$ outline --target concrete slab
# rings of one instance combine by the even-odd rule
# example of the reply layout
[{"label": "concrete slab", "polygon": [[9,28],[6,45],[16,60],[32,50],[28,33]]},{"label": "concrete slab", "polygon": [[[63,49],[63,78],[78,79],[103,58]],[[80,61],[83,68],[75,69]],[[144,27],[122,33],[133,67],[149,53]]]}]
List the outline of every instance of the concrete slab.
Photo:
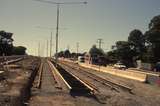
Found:
[{"label": "concrete slab", "polygon": [[135,80],[142,82],[145,82],[147,77],[147,74],[143,73],[141,73],[125,70],[121,70],[115,69],[112,67],[105,67],[101,66],[101,67],[94,65],[82,63],[79,63],[79,65],[85,67],[85,68],[89,68],[99,71],[105,72],[113,75],[117,75],[118,76],[127,78]]}]

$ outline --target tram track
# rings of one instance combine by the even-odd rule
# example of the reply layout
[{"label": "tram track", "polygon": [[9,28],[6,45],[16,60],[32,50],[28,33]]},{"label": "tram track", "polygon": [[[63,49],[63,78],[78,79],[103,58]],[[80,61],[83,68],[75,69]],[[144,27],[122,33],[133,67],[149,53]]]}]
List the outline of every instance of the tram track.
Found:
[{"label": "tram track", "polygon": [[46,63],[45,62],[44,64],[44,59],[41,63],[40,67],[37,74],[37,81],[34,82],[36,82],[34,86],[35,86],[35,87],[40,89],[42,85],[41,85],[43,82],[44,77],[43,73],[45,72],[42,72],[47,70],[44,70],[45,64],[48,64],[47,68],[50,72],[51,76],[53,77],[52,79],[55,83],[56,88],[58,88],[64,91],[68,91],[71,95],[89,95],[93,94],[93,93],[95,89],[94,87],[84,82],[84,81],[73,74],[67,71],[59,65],[56,68],[54,62],[51,63],[50,61],[45,61]]},{"label": "tram track", "polygon": [[84,76],[88,77],[89,79],[93,79],[92,80],[102,84],[103,85],[110,88],[111,90],[115,90],[116,92],[120,92],[122,90],[126,92],[128,92],[132,94],[132,88],[129,87],[118,83],[113,82],[107,79],[105,79],[94,74],[89,72],[82,68],[75,65],[71,65],[71,64],[64,62],[66,63],[62,62],[61,61],[61,65],[66,66],[67,69],[67,67],[73,70],[75,70],[75,72],[76,72],[83,75]]},{"label": "tram track", "polygon": [[[93,94],[94,90],[94,88],[89,85],[83,81],[83,80],[79,78],[75,75],[69,72],[63,68],[58,64],[57,67],[56,67],[61,76],[62,76],[67,84],[68,85],[70,86],[70,94],[73,95],[89,95]],[[55,64],[53,61],[52,63],[55,65]]]}]

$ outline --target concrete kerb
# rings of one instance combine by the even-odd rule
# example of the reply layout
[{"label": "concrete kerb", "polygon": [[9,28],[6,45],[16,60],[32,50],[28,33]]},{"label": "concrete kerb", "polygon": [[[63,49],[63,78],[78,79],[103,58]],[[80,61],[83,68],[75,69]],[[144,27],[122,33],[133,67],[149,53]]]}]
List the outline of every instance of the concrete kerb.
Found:
[{"label": "concrete kerb", "polygon": [[105,67],[101,66],[101,67],[94,65],[82,63],[79,63],[79,65],[85,67],[85,68],[89,68],[93,69],[97,71],[100,71],[108,73],[114,75],[127,78],[135,80],[142,82],[145,82],[147,77],[147,74],[143,73],[139,73],[130,71],[126,70],[128,71],[123,71],[115,69],[109,67]]}]

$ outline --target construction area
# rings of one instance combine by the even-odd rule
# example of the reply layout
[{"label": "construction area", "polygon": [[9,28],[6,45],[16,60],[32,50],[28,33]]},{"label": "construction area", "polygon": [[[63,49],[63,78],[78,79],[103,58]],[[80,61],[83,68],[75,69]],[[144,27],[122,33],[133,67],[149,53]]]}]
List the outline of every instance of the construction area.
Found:
[{"label": "construction area", "polygon": [[[48,58],[44,58],[29,56],[19,56],[15,57],[6,57],[1,61],[0,86],[0,106],[149,106],[153,105],[155,106],[159,106],[160,103],[159,98],[160,100],[159,79],[153,79],[155,75],[155,78],[159,77],[157,73],[152,73],[138,72],[131,69],[126,69],[131,71],[124,71],[112,68],[111,66],[105,69],[102,67],[98,68],[98,66],[90,66],[83,63],[79,64],[67,59],[60,59],[57,64],[54,59]],[[148,76],[153,76],[152,80],[149,80]],[[118,72],[120,74],[114,74]],[[157,81],[154,84],[153,81]],[[128,72],[128,74],[124,73]]]}]

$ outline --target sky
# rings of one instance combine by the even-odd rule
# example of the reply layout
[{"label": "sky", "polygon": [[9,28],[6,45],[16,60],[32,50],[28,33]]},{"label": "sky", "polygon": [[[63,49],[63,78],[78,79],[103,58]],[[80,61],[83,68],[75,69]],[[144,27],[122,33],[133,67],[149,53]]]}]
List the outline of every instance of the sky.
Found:
[{"label": "sky", "polygon": [[[47,1],[64,2],[81,2],[86,1],[89,3],[86,5],[82,4],[70,5],[64,5],[60,6],[60,14],[59,47],[59,51],[67,49],[69,47],[70,51],[76,52],[76,43],[79,42],[79,52],[88,52],[94,43],[97,45],[97,39],[101,38],[103,41],[102,47],[105,52],[109,51],[112,45],[114,45],[116,41],[126,40],[129,35],[130,31],[134,29],[140,29],[143,33],[148,30],[148,25],[151,19],[155,16],[160,14],[160,0],[49,0]],[[41,54],[42,56],[46,56],[47,40],[51,39],[50,38],[51,32],[53,33],[53,55],[55,52],[55,46],[56,24],[56,5],[45,3],[40,2],[32,0],[0,0],[0,30],[5,30],[6,32],[10,32],[14,33],[13,37],[15,46],[19,46],[19,45],[27,47],[27,53],[33,55],[38,55],[38,45],[40,42]],[[53,28],[51,29],[47,28]]]}]

